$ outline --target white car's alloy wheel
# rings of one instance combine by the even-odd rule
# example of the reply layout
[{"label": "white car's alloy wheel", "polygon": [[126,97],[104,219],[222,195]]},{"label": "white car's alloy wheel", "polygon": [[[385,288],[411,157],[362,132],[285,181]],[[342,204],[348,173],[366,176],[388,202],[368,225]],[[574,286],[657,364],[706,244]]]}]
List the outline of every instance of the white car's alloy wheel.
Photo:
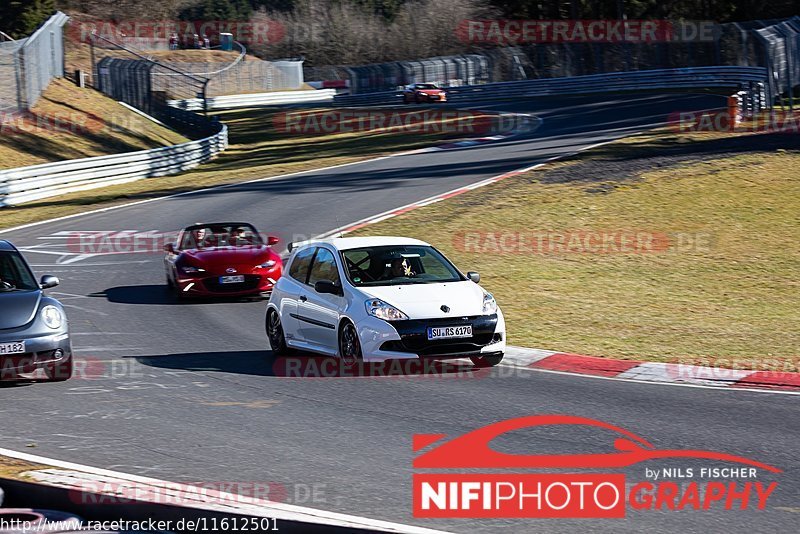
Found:
[{"label": "white car's alloy wheel", "polygon": [[339,335],[339,355],[342,362],[346,367],[352,367],[362,360],[362,356],[360,343],[357,331],[353,323],[348,321],[341,327]]}]

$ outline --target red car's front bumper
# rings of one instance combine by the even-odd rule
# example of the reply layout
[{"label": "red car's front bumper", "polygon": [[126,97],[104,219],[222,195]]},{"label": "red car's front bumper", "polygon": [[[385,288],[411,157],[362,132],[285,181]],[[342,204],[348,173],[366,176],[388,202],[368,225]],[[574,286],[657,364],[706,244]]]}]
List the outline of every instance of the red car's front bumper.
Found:
[{"label": "red car's front bumper", "polygon": [[281,273],[280,267],[271,270],[244,274],[244,282],[223,283],[222,278],[229,275],[211,275],[204,272],[202,276],[194,277],[179,276],[176,281],[177,290],[181,296],[204,297],[230,297],[254,295],[271,292]]},{"label": "red car's front bumper", "polygon": [[447,98],[445,93],[418,93],[418,100],[422,101],[433,102],[446,102]]}]

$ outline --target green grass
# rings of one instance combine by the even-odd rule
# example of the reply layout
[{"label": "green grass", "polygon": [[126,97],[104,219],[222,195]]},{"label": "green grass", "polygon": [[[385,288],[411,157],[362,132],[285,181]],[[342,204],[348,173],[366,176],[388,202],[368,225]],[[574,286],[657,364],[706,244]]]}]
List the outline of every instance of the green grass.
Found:
[{"label": "green grass", "polygon": [[[444,250],[462,269],[481,271],[483,285],[495,294],[507,317],[510,344],[615,358],[666,361],[705,361],[734,358],[737,368],[759,358],[781,363],[781,370],[798,370],[800,339],[800,252],[794,240],[800,232],[800,154],[795,151],[752,152],[738,156],[683,163],[621,179],[613,174],[567,183],[550,183],[546,178],[553,169],[571,170],[600,156],[617,161],[622,172],[629,157],[662,154],[665,149],[684,143],[719,143],[719,134],[682,136],[660,133],[630,139],[587,152],[574,161],[553,164],[362,229],[357,235],[404,235],[427,240]],[[546,230],[558,232],[628,230],[666,234],[673,240],[665,251],[644,253],[538,252],[505,252],[482,239],[468,250],[461,242],[465,230],[501,235]],[[678,236],[698,238],[694,246],[676,244]]]}]

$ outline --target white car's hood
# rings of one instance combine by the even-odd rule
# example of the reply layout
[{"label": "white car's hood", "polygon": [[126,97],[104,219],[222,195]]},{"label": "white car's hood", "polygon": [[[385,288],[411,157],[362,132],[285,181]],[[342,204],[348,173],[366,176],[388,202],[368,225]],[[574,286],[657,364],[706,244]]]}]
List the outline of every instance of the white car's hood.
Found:
[{"label": "white car's hood", "polygon": [[[358,288],[370,297],[378,298],[394,306],[408,315],[410,319],[470,316],[483,314],[483,289],[470,280],[457,282],[364,287]],[[441,306],[447,306],[451,311],[443,312]]]}]

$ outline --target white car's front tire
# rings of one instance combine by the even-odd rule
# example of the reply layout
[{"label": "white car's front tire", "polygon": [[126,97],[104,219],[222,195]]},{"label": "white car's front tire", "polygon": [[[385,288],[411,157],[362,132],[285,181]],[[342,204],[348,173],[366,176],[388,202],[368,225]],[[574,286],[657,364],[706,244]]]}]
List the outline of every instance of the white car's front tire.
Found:
[{"label": "white car's front tire", "polygon": [[343,364],[347,367],[352,367],[363,361],[363,357],[359,335],[355,326],[350,320],[344,320],[340,326],[338,338],[339,342],[338,353]]},{"label": "white car's front tire", "polygon": [[489,367],[493,367],[499,364],[502,360],[504,356],[503,352],[498,354],[490,354],[478,356],[471,356],[470,359],[475,366],[483,368]]},{"label": "white car's front tire", "polygon": [[289,349],[286,343],[285,336],[278,311],[269,307],[266,316],[265,327],[273,355],[278,356],[287,354]]}]

